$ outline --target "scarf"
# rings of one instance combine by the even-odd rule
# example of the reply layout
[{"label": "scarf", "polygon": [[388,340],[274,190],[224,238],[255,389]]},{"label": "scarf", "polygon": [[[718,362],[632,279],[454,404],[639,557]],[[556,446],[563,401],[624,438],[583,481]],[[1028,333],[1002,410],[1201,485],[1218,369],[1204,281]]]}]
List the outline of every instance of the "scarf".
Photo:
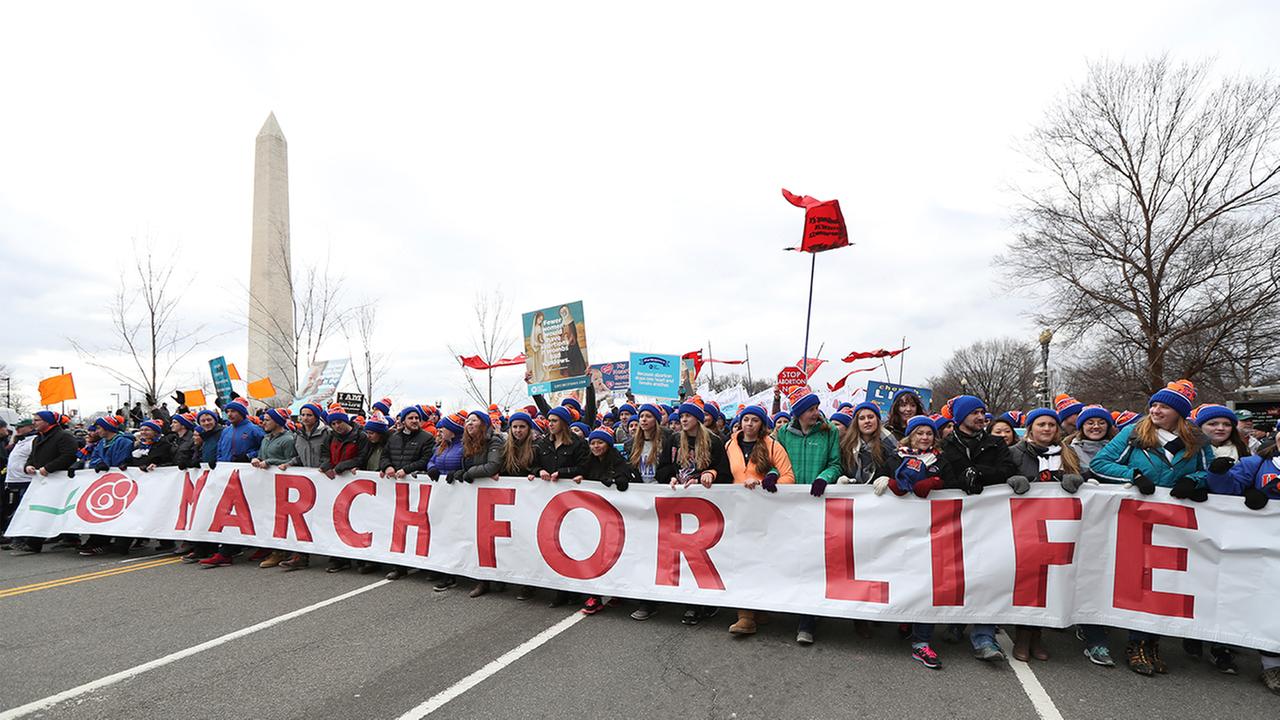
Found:
[{"label": "scarf", "polygon": [[1028,441],[1026,446],[1036,454],[1038,462],[1038,481],[1048,481],[1053,479],[1053,473],[1062,470],[1062,460],[1061,455],[1062,449],[1060,445],[1053,445],[1046,448],[1042,448]]}]

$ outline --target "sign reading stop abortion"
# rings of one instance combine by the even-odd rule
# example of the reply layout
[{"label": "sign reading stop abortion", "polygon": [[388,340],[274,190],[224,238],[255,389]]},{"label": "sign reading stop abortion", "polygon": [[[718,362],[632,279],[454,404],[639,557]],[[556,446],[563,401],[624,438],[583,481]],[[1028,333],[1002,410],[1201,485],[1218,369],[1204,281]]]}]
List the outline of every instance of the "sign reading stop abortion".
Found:
[{"label": "sign reading stop abortion", "polygon": [[777,376],[777,387],[781,394],[793,401],[802,395],[808,389],[807,378],[803,370],[795,366],[789,366],[782,369]]}]

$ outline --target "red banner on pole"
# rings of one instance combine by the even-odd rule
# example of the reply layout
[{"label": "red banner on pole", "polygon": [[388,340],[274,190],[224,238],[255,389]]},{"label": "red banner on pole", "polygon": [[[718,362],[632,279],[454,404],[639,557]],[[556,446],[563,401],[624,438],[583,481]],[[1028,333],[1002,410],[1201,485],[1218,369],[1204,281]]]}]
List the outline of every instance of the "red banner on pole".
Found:
[{"label": "red banner on pole", "polygon": [[867,352],[852,352],[845,356],[842,361],[848,363],[864,359],[870,359],[889,358],[896,357],[910,348],[908,346],[899,349],[893,350],[880,349]]},{"label": "red banner on pole", "polygon": [[809,196],[798,196],[782,188],[783,197],[790,203],[806,210],[805,225],[800,248],[791,247],[786,249],[814,253],[835,249],[849,245],[847,228],[837,200],[821,201]]}]

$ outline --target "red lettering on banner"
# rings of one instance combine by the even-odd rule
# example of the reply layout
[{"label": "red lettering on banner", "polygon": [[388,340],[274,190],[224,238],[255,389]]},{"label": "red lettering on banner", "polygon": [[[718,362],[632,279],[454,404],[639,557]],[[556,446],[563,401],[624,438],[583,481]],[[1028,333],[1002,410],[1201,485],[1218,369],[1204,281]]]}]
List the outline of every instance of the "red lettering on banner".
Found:
[{"label": "red lettering on banner", "polygon": [[221,532],[228,526],[236,526],[242,535],[250,536],[255,535],[254,525],[250,507],[244,494],[238,469],[231,472],[226,486],[215,510],[209,532]]},{"label": "red lettering on banner", "polygon": [[376,496],[377,487],[375,481],[368,479],[361,479],[350,482],[340,490],[335,499],[333,510],[333,519],[335,530],[340,540],[349,547],[358,548],[369,548],[372,544],[372,532],[356,532],[350,522],[350,508],[356,498],[362,495],[369,495]]},{"label": "red lettering on banner", "polygon": [[931,520],[930,531],[933,589],[933,603],[934,607],[947,606],[963,606],[965,598],[965,575],[961,511],[964,504],[960,499],[931,500]]},{"label": "red lettering on banner", "polygon": [[209,471],[204,470],[194,485],[191,481],[191,472],[184,472],[182,493],[175,530],[186,530],[190,529],[197,504],[209,475]]},{"label": "red lettering on banner", "polygon": [[[549,567],[562,576],[581,580],[598,578],[608,572],[620,557],[625,541],[625,525],[622,515],[614,506],[601,496],[587,491],[573,490],[558,494],[545,507],[539,519],[537,531],[537,540],[540,552]],[[590,556],[582,560],[577,560],[567,555],[560,542],[560,529],[567,514],[576,509],[585,509],[593,514],[600,526],[600,537],[596,548]]]},{"label": "red lettering on banner", "polygon": [[430,523],[428,512],[431,486],[425,483],[415,484],[419,489],[418,503],[416,509],[409,509],[409,493],[411,485],[407,483],[396,483],[396,501],[392,532],[390,551],[400,553],[405,551],[407,531],[410,526],[415,527],[417,540],[415,552],[418,556],[427,557],[429,552],[430,534]]},{"label": "red lettering on banner", "polygon": [[1012,605],[1026,607],[1046,607],[1048,571],[1050,565],[1067,565],[1073,562],[1075,544],[1070,542],[1052,542],[1048,541],[1047,520],[1080,520],[1082,516],[1082,504],[1079,498],[1010,498],[1010,504],[1015,557],[1015,575]]},{"label": "red lettering on banner", "polygon": [[826,597],[831,599],[878,603],[888,603],[889,582],[856,579],[855,572],[853,533],[854,525],[854,500],[850,498],[827,498],[825,502],[825,529],[824,533],[826,578]]},{"label": "red lettering on banner", "polygon": [[1164,503],[1123,499],[1117,517],[1115,575],[1113,604],[1115,608],[1173,617],[1194,618],[1194,596],[1153,590],[1153,571],[1157,569],[1183,572],[1187,570],[1188,550],[1181,547],[1157,546],[1152,544],[1152,533],[1154,525],[1163,525],[1194,530],[1198,528],[1194,508]]},{"label": "red lettering on banner", "polygon": [[496,537],[510,538],[512,535],[510,522],[496,519],[494,513],[496,505],[515,505],[515,490],[510,488],[479,488],[477,492],[477,519],[476,542],[480,567],[496,568]]},{"label": "red lettering on banner", "polygon": [[[288,526],[292,522],[297,541],[312,542],[312,536],[304,515],[314,507],[316,499],[316,488],[310,479],[301,475],[278,473],[276,477],[275,494],[276,509],[273,536],[280,539],[286,539],[288,535]],[[298,500],[290,500],[289,496],[294,489],[298,492]]]},{"label": "red lettering on banner", "polygon": [[[699,589],[725,590],[725,586],[707,551],[718,543],[724,532],[724,515],[715,504],[703,498],[691,497],[657,497],[654,502],[658,520],[656,584],[679,587],[680,577],[680,556],[684,555]],[[698,519],[698,529],[691,533],[682,533],[682,523],[684,515],[692,515]]]}]

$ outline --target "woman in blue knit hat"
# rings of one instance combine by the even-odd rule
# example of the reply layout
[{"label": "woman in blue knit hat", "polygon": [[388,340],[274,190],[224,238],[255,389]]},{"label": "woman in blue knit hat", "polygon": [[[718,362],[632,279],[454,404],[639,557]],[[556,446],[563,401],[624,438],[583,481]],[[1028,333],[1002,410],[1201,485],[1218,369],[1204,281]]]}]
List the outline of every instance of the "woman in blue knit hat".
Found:
[{"label": "woman in blue knit hat", "polygon": [[895,441],[900,441],[906,436],[906,426],[912,417],[927,414],[927,409],[919,396],[915,391],[905,388],[893,393],[888,417],[884,419],[885,427],[893,434]]},{"label": "woman in blue knit hat", "polygon": [[[542,480],[552,482],[567,480],[581,481],[581,470],[589,452],[585,440],[571,431],[570,426],[575,421],[575,417],[568,407],[562,406],[549,409],[547,416],[547,435],[536,442],[535,451],[534,475]],[[572,595],[565,591],[557,591],[549,603],[549,607],[559,607],[570,601]]]},{"label": "woman in blue knit hat", "polygon": [[[614,446],[614,435],[608,428],[600,427],[588,434],[588,455],[580,470],[580,476],[575,478],[575,482],[587,481],[598,482],[607,487],[613,487],[625,493],[632,481],[638,477],[635,472]],[[606,607],[600,595],[588,595],[581,609],[583,615],[594,615]]]},{"label": "woman in blue knit hat", "polygon": [[1111,413],[1101,405],[1087,405],[1076,417],[1076,431],[1064,440],[1064,446],[1070,447],[1076,454],[1080,465],[1081,473],[1087,480],[1093,478],[1091,467],[1092,460],[1097,454],[1118,432]]},{"label": "woman in blue knit hat", "polygon": [[[697,486],[709,487],[713,484],[732,484],[732,474],[723,442],[705,426],[706,415],[701,405],[687,401],[678,408],[680,427],[674,445],[676,474],[670,481],[671,488]],[[690,606],[685,611],[681,621],[687,625],[693,625],[718,613],[719,607]]]},{"label": "woman in blue knit hat", "polygon": [[[1196,396],[1195,385],[1187,380],[1177,380],[1151,396],[1148,414],[1136,423],[1123,429],[1094,456],[1090,468],[1101,482],[1122,483],[1136,488],[1144,495],[1151,495],[1157,486],[1167,487],[1174,498],[1202,501],[1207,499],[1206,473],[1212,460],[1202,434],[1188,421]],[[1143,631],[1130,631],[1126,654],[1130,669],[1143,676],[1167,673],[1168,669],[1159,652],[1159,637]]]},{"label": "woman in blue knit hat", "polygon": [[[842,475],[837,479],[840,484],[869,484],[880,478],[890,478],[896,465],[896,445],[891,435],[883,432],[879,407],[870,401],[858,405],[845,417],[849,419],[849,428],[841,433],[840,450]],[[833,422],[840,413],[832,415]]]}]

